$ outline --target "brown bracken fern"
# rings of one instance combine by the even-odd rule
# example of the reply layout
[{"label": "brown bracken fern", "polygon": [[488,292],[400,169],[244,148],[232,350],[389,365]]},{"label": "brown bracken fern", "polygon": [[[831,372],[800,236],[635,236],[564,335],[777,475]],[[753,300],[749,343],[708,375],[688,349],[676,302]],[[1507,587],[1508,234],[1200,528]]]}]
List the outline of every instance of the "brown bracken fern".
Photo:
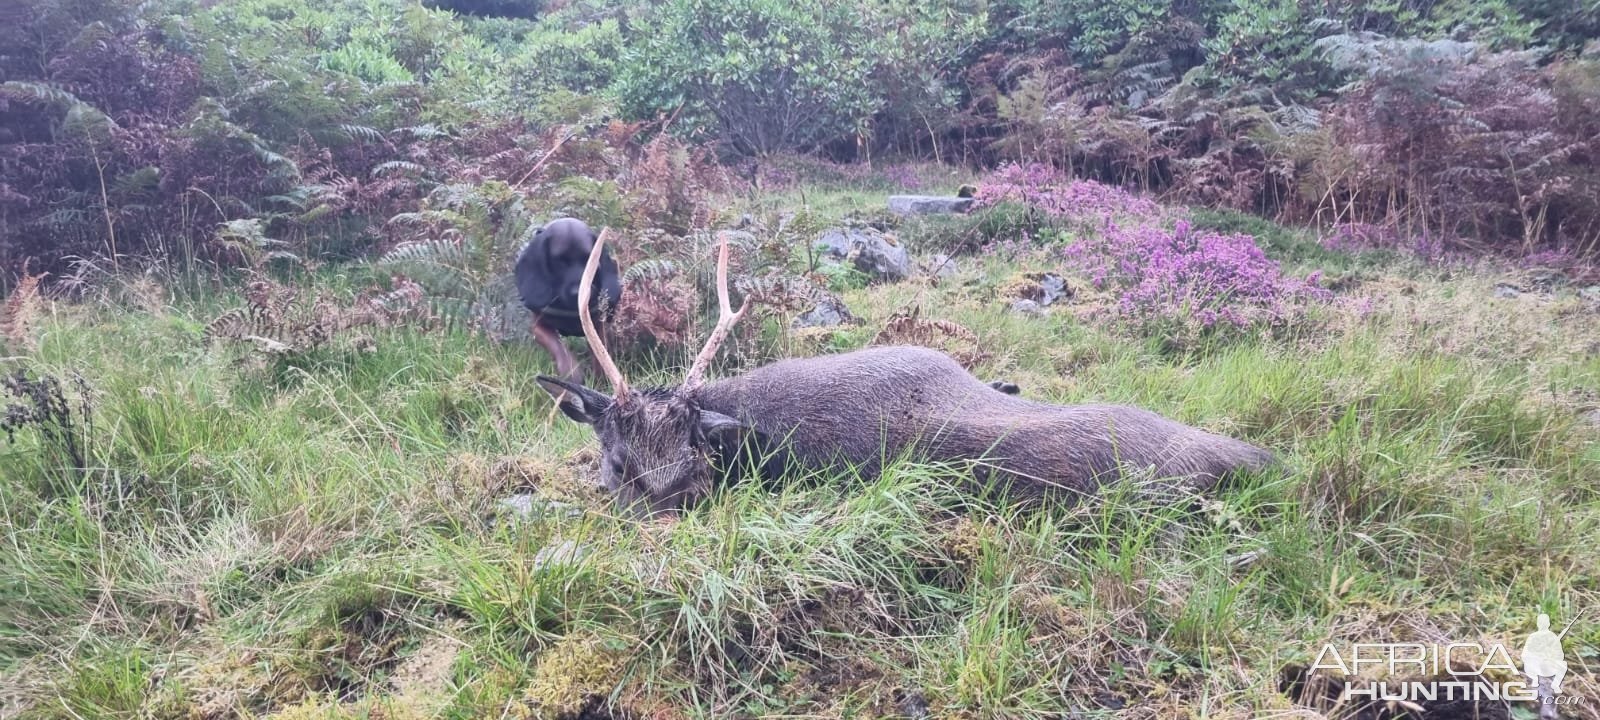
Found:
[{"label": "brown bracken fern", "polygon": [[35,349],[35,341],[32,331],[41,312],[42,300],[39,285],[44,275],[25,275],[0,307],[0,339],[6,347],[27,351]]},{"label": "brown bracken fern", "polygon": [[[408,326],[429,330],[440,326],[440,319],[431,312],[421,287],[408,279],[396,277],[391,290],[369,288],[348,303],[342,303],[326,293],[312,295],[266,280],[252,281],[246,288],[246,307],[227,310],[206,325],[205,338],[208,345],[222,339],[250,343],[259,351],[269,354],[296,354],[324,347],[332,340],[360,328],[375,329]],[[352,339],[357,346],[371,346],[371,337],[361,336]]]},{"label": "brown bracken fern", "polygon": [[872,345],[919,345],[944,349],[961,364],[969,368],[989,357],[988,353],[984,351],[977,335],[965,326],[946,320],[921,318],[919,306],[907,311],[896,313],[887,320],[883,329],[873,338]]}]

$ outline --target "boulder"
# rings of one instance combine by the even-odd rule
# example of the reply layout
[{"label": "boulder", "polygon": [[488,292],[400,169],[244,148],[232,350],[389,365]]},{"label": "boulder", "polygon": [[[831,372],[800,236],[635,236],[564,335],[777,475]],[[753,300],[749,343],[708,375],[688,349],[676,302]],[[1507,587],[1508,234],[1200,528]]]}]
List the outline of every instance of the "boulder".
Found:
[{"label": "boulder", "polygon": [[900,281],[909,276],[912,270],[912,261],[905,247],[897,243],[892,235],[872,228],[835,228],[823,232],[814,244],[832,257],[849,260],[858,269],[878,281]]},{"label": "boulder", "polygon": [[[1071,298],[1073,293],[1063,277],[1056,273],[1028,273],[1018,280],[1009,283],[1003,290],[1003,296],[1031,303],[1040,310],[1056,303],[1064,298]],[[1012,309],[1017,309],[1014,304]]]},{"label": "boulder", "polygon": [[1057,300],[1070,295],[1065,279],[1054,273],[1046,273],[1038,279],[1040,292],[1039,303],[1045,307],[1054,304]]},{"label": "boulder", "polygon": [[822,232],[814,243],[816,249],[823,252],[825,256],[835,259],[843,259],[848,257],[852,247],[851,234],[860,230],[854,229],[836,228]]},{"label": "boulder", "polygon": [[971,210],[975,199],[969,197],[949,196],[896,195],[888,197],[888,209],[894,214],[904,216],[942,214],[964,214]]},{"label": "boulder", "polygon": [[836,299],[829,298],[824,300],[811,310],[796,317],[793,323],[793,327],[798,328],[823,327],[835,327],[847,324],[852,321],[853,317],[845,306]]}]

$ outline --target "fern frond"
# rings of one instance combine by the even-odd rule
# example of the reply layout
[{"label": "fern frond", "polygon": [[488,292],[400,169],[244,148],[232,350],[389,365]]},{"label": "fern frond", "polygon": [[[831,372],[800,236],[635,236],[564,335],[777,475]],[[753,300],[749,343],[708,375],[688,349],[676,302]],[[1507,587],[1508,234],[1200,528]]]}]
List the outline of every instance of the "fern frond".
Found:
[{"label": "fern frond", "polygon": [[386,139],[381,131],[367,126],[352,124],[342,124],[337,127],[346,137],[354,141],[363,141],[379,143],[385,142]]},{"label": "fern frond", "polygon": [[295,221],[303,224],[313,222],[332,213],[335,209],[333,205],[321,204],[308,210],[295,217]]},{"label": "fern frond", "polygon": [[158,188],[160,177],[160,169],[154,166],[146,166],[134,171],[120,175],[113,182],[113,191],[120,196],[138,195],[153,192]]},{"label": "fern frond", "polygon": [[85,103],[71,92],[51,84],[25,81],[6,81],[0,83],[0,93],[14,99],[52,105],[67,106]]},{"label": "fern frond", "polygon": [[444,138],[449,137],[449,133],[431,124],[423,124],[419,125],[400,128],[395,132],[406,135],[413,139],[422,140]]},{"label": "fern frond", "polygon": [[370,174],[375,178],[399,172],[409,173],[421,175],[427,171],[421,164],[408,161],[396,160],[382,163],[374,167]]},{"label": "fern frond", "polygon": [[403,243],[379,258],[378,263],[384,265],[414,263],[452,265],[459,265],[464,256],[463,249],[459,243],[446,240],[430,240]]},{"label": "fern frond", "polygon": [[44,275],[25,275],[0,306],[0,340],[13,347],[27,351],[36,349],[32,331],[42,306],[42,297],[38,286]]},{"label": "fern frond", "polygon": [[203,333],[204,342],[209,345],[220,339],[237,339],[243,336],[251,327],[251,314],[242,308],[233,308],[216,317],[205,326]]}]

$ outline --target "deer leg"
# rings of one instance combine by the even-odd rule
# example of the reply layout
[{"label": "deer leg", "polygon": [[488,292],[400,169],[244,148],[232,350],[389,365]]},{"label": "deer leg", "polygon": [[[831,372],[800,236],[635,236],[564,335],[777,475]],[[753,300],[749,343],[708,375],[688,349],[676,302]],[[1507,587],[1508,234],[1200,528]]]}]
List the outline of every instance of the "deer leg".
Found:
[{"label": "deer leg", "polygon": [[[552,357],[555,363],[557,376],[582,383],[581,370],[578,370],[576,360],[554,329],[547,326],[536,316],[532,326],[532,333],[535,339]],[[575,370],[579,375],[574,376]]]},{"label": "deer leg", "polygon": [[1003,380],[998,381],[993,381],[989,383],[992,388],[1003,393],[1013,395],[1020,394],[1020,388],[1016,384]]}]

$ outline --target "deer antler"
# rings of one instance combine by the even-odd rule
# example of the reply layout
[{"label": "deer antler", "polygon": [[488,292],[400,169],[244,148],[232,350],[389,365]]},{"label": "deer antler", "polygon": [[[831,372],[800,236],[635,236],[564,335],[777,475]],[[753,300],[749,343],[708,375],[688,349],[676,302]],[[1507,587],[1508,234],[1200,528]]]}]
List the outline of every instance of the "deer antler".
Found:
[{"label": "deer antler", "polygon": [[728,272],[729,250],[726,233],[719,233],[721,239],[717,270],[717,289],[720,309],[718,321],[706,343],[691,365],[684,383],[685,387],[693,389],[703,384],[703,376],[721,345],[726,339],[732,327],[744,314],[750,305],[748,296],[738,310],[734,312],[730,302],[727,276]]},{"label": "deer antler", "polygon": [[593,282],[602,254],[603,247],[610,229],[603,227],[591,251],[580,280],[578,301],[580,318],[583,330],[591,351],[600,367],[611,383],[615,400],[620,400],[628,395],[629,389],[625,379],[607,350],[602,339],[591,318],[590,303]]}]

